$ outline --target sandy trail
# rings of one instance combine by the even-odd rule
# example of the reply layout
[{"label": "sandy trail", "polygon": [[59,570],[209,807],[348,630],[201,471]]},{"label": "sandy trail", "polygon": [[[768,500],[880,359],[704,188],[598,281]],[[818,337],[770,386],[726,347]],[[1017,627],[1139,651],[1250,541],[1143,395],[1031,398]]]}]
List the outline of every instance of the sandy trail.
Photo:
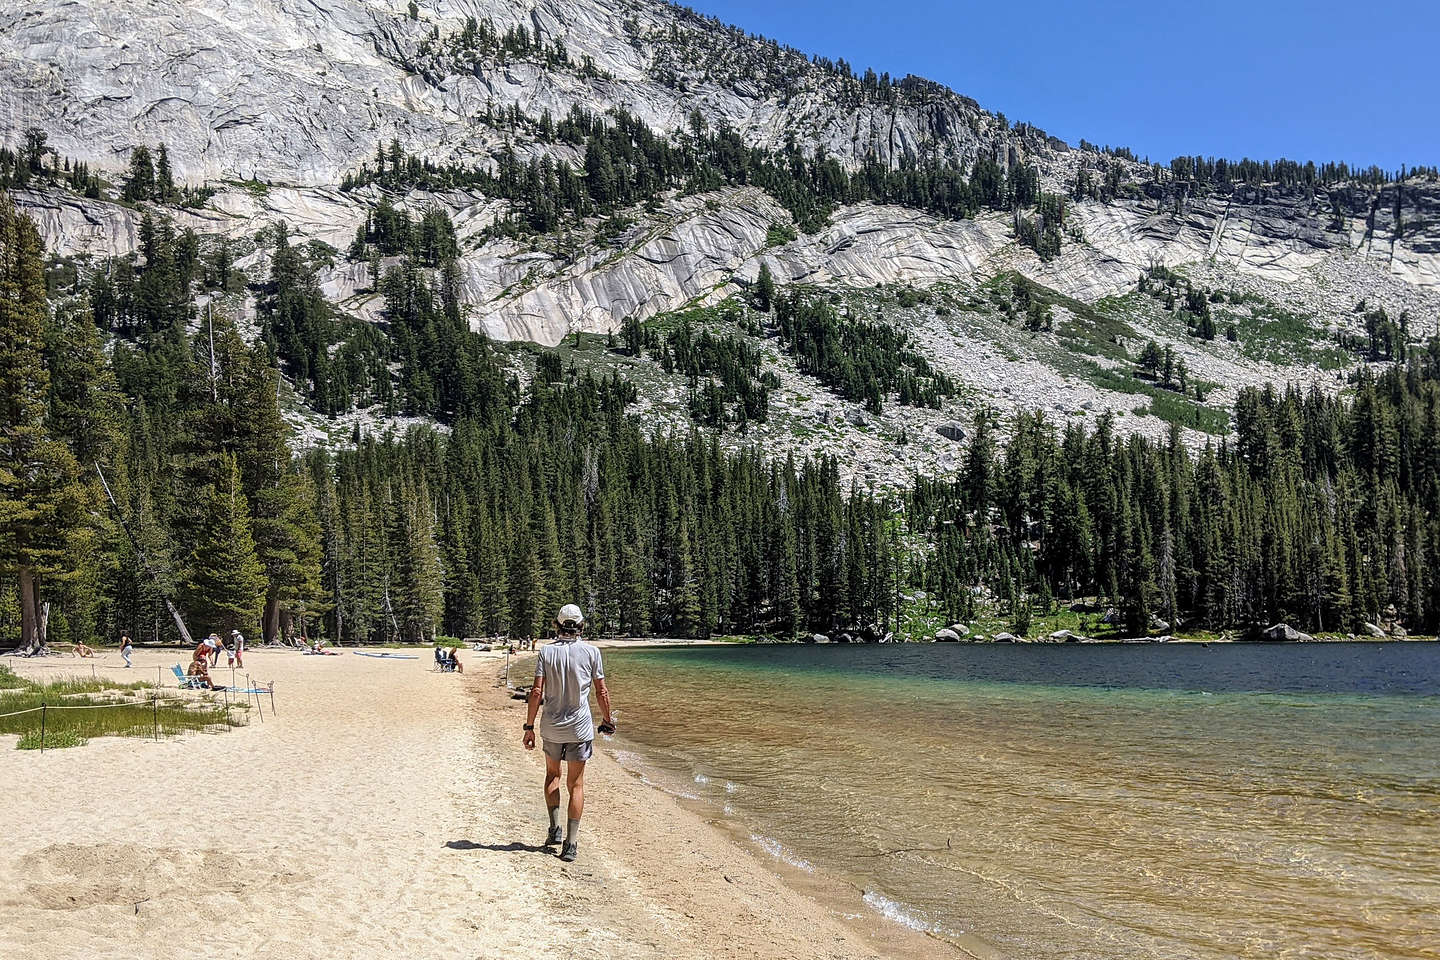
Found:
[{"label": "sandy trail", "polygon": [[[276,708],[233,731],[160,743],[112,737],[42,755],[13,749],[14,736],[0,737],[0,774],[7,817],[0,857],[0,956],[32,959],[125,957],[523,958],[539,952],[566,958],[655,957],[837,958],[888,955],[954,955],[948,946],[881,924],[853,925],[829,907],[792,889],[767,865],[660,792],[632,778],[599,750],[586,775],[589,797],[579,862],[568,866],[535,847],[544,833],[539,788],[542,760],[518,745],[523,708],[496,686],[503,656],[468,653],[464,677],[431,673],[428,650],[417,660],[303,656],[286,650],[247,652],[247,672],[277,683]],[[114,653],[98,669],[122,679],[146,678],[178,659],[174,652],[138,651],[135,671],[120,670]],[[16,671],[34,676],[89,673],[88,661],[14,662]]]}]

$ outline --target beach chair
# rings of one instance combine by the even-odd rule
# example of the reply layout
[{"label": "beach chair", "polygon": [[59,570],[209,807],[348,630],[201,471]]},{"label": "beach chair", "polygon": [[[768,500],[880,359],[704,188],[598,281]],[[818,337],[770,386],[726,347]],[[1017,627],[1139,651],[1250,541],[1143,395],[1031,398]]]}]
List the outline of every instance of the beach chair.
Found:
[{"label": "beach chair", "polygon": [[210,689],[203,676],[187,676],[179,664],[172,665],[172,671],[177,681],[177,684],[180,689],[202,689],[206,690]]}]

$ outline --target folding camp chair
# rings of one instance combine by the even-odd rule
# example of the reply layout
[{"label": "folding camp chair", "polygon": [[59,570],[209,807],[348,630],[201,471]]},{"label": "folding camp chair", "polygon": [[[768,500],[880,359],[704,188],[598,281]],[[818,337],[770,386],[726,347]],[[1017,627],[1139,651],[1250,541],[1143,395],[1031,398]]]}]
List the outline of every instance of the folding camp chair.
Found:
[{"label": "folding camp chair", "polygon": [[172,665],[172,671],[177,681],[179,689],[202,689],[207,690],[211,687],[203,676],[187,676],[179,664]]}]

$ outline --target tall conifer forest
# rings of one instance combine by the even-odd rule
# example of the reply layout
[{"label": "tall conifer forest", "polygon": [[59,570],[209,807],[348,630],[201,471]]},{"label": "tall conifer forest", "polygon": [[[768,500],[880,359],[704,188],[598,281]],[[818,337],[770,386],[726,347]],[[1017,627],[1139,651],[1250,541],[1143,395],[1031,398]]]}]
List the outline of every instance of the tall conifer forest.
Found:
[{"label": "tall conifer forest", "polygon": [[[240,284],[225,249],[146,217],[138,255],[62,269],[47,263],[36,226],[0,196],[0,647],[179,637],[162,601],[173,598],[196,633],[233,629],[267,640],[300,633],[350,643],[541,633],[560,603],[580,602],[597,634],[684,636],[759,634],[783,639],[838,630],[912,631],[917,604],[948,620],[995,609],[1013,617],[1080,598],[1113,607],[1127,630],[1144,634],[1158,618],[1186,627],[1235,630],[1282,621],[1316,632],[1353,632],[1391,605],[1409,629],[1433,632],[1440,617],[1440,346],[1362,373],[1340,399],[1291,387],[1243,391],[1228,436],[1201,449],[1116,434],[1109,420],[1058,429],[1037,412],[1002,423],[980,410],[958,473],[944,479],[917,477],[905,493],[878,494],[849,487],[836,460],[780,461],[757,449],[724,449],[713,431],[655,435],[632,411],[634,386],[551,363],[523,389],[499,347],[470,329],[454,291],[453,231],[433,217],[412,226],[398,264],[382,278],[387,331],[338,316],[317,291],[304,250],[290,247],[283,224],[269,231],[271,274],[257,283],[259,335],[250,342],[216,303]],[[299,452],[281,410],[282,374],[319,413],[371,406],[433,419],[401,436],[355,435],[346,450]]]}]

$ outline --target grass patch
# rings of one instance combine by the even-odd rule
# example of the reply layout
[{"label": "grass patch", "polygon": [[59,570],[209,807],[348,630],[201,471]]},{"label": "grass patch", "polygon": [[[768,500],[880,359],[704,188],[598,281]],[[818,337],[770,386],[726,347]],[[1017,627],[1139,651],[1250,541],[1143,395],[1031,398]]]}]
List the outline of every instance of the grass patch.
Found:
[{"label": "grass patch", "polygon": [[[72,729],[50,730],[48,724],[43,736],[43,749],[55,749],[73,747],[84,745],[87,741]],[[35,750],[42,749],[42,730],[35,728],[23,734],[17,744],[17,749],[24,750]]]},{"label": "grass patch", "polygon": [[1147,407],[1137,408],[1137,413],[1152,415],[1168,423],[1174,423],[1215,435],[1224,435],[1230,429],[1230,416],[1227,411],[1210,407],[1120,371],[1103,367],[1092,361],[1084,361],[1079,366],[1079,374],[1101,389],[1127,394],[1144,396],[1150,400]]},{"label": "grass patch", "polygon": [[254,199],[261,200],[268,196],[271,186],[266,182],[255,180],[229,180],[224,182],[231,186],[247,191]]},{"label": "grass patch", "polygon": [[1119,360],[1127,359],[1126,350],[1116,342],[1137,339],[1139,335],[1118,310],[1111,309],[1115,303],[1105,299],[1094,305],[1088,304],[1030,280],[1013,271],[1004,271],[987,280],[981,287],[995,303],[1003,304],[1013,299],[1016,280],[1027,285],[1030,300],[1048,307],[1062,307],[1073,316],[1056,325],[1055,333],[1081,352]]},{"label": "grass patch", "polygon": [[1249,315],[1217,310],[1216,325],[1222,332],[1227,324],[1234,324],[1241,352],[1248,358],[1283,365],[1298,363],[1313,364],[1327,371],[1345,369],[1354,364],[1355,358],[1316,327],[1313,318],[1301,315],[1272,304],[1262,302],[1253,308]]},{"label": "grass patch", "polygon": [[157,734],[166,738],[222,728],[243,720],[247,706],[244,702],[231,702],[228,720],[225,704],[212,692],[192,697],[161,697],[157,706],[150,697],[158,692],[147,682],[121,683],[98,678],[67,678],[40,683],[15,675],[8,667],[0,666],[0,714],[19,714],[0,717],[0,734],[20,734],[19,749],[39,749],[42,711],[34,708],[44,707],[45,748],[80,745],[98,736],[152,737]]}]

